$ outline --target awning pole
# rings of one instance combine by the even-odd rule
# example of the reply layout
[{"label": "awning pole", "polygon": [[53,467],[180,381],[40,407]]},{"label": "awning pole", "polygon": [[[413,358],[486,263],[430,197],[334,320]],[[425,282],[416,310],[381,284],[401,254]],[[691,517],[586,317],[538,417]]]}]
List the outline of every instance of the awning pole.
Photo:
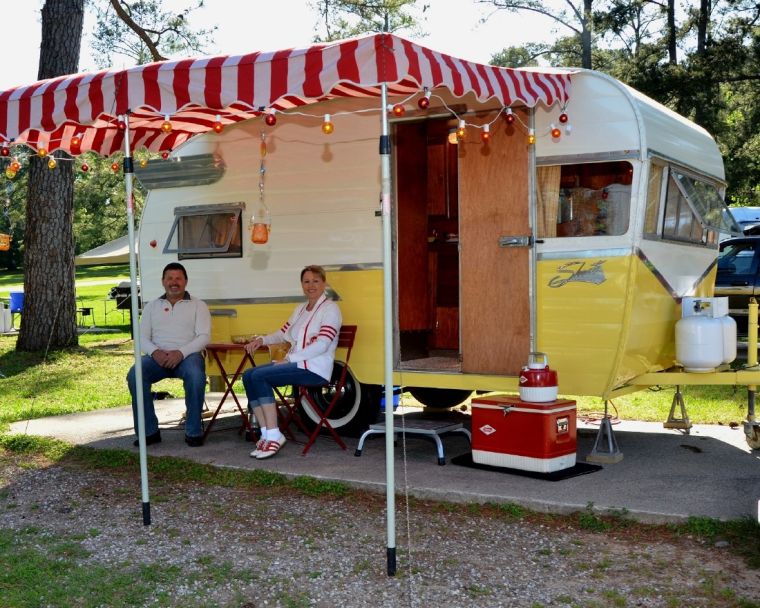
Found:
[{"label": "awning pole", "polygon": [[393,334],[392,311],[392,266],[391,243],[392,238],[391,223],[391,180],[390,159],[391,147],[389,133],[389,124],[387,112],[387,86],[384,82],[381,86],[381,116],[382,125],[380,143],[381,175],[381,210],[383,221],[383,282],[384,304],[383,312],[384,344],[385,424],[386,470],[387,554],[387,576],[396,576],[395,509],[394,449],[393,390]]},{"label": "awning pole", "polygon": [[126,204],[128,223],[131,308],[131,317],[134,352],[138,437],[141,480],[142,503],[143,525],[151,525],[147,462],[147,451],[145,437],[145,422],[140,335],[135,243],[133,185],[133,176],[134,166],[130,148],[129,131],[129,117],[125,114],[123,121],[125,125],[124,134],[124,157],[123,166],[125,182]]}]

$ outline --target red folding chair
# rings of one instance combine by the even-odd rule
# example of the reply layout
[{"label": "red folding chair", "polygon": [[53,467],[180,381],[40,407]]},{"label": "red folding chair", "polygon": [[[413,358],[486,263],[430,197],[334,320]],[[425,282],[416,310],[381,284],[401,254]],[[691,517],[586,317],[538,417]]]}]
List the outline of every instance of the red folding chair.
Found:
[{"label": "red folding chair", "polygon": [[[304,432],[308,438],[302,453],[306,454],[317,439],[323,428],[327,430],[338,445],[345,450],[346,446],[330,423],[328,418],[345,390],[348,366],[358,326],[352,325],[343,325],[340,330],[337,348],[345,349],[346,353],[341,368],[341,372],[337,379],[318,386],[300,387],[293,403],[289,403],[287,399],[281,399],[281,405],[286,406],[282,409],[286,412],[282,419],[282,433],[292,421],[303,430],[305,426],[298,414],[297,409],[299,401],[302,407],[311,409],[315,416],[319,417],[319,421],[313,430]],[[321,389],[324,395],[329,396],[329,400],[326,406],[321,406],[316,403],[308,389]]]}]

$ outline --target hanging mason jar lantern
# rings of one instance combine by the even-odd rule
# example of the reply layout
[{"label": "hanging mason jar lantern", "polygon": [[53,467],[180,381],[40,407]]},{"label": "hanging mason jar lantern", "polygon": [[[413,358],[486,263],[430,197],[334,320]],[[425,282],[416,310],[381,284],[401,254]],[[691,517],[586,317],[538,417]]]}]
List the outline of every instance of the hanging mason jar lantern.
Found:
[{"label": "hanging mason jar lantern", "polygon": [[265,197],[265,187],[264,180],[266,171],[265,164],[265,157],[267,153],[266,142],[266,134],[262,132],[260,151],[261,157],[259,173],[259,205],[257,210],[251,218],[249,224],[251,242],[255,244],[264,244],[268,242],[269,236],[271,229],[271,218],[269,210],[264,201]]},{"label": "hanging mason jar lantern", "polygon": [[10,248],[11,239],[11,235],[2,233],[0,233],[0,251],[8,251]]},{"label": "hanging mason jar lantern", "polygon": [[264,244],[268,242],[269,234],[271,230],[271,218],[268,209],[262,205],[253,216],[251,216],[249,227],[251,238],[251,242],[255,244]]}]

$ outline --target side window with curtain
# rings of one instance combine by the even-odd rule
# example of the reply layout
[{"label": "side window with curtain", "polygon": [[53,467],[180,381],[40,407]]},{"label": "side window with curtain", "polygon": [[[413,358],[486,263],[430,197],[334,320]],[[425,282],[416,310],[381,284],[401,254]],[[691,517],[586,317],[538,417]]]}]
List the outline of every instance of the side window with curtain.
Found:
[{"label": "side window with curtain", "polygon": [[175,219],[164,247],[164,253],[177,253],[179,260],[188,259],[224,257],[242,257],[242,230],[241,213],[244,208],[244,203],[234,203],[232,204],[204,205],[175,208]]},{"label": "side window with curtain", "polygon": [[539,166],[537,172],[537,237],[608,236],[625,234],[629,228],[630,201],[633,166],[625,161]]}]

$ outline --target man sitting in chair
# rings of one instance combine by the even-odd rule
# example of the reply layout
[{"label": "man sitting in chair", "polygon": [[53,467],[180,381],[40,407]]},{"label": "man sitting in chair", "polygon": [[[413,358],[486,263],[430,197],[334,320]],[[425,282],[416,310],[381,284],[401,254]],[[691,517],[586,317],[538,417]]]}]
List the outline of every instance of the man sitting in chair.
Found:
[{"label": "man sitting in chair", "polygon": [[254,451],[249,455],[258,459],[268,458],[275,455],[286,442],[277,425],[277,413],[273,388],[287,385],[314,386],[322,385],[330,381],[342,320],[341,312],[337,304],[325,296],[326,276],[324,269],[319,266],[308,266],[301,271],[301,285],[308,302],[298,306],[287,322],[277,331],[265,336],[260,336],[245,345],[246,352],[252,354],[263,345],[273,345],[287,342],[293,345],[278,357],[274,356],[271,363],[246,370],[242,377],[249,405],[252,409],[262,433]]},{"label": "man sitting in chair", "polygon": [[[181,264],[174,262],[164,268],[162,278],[165,294],[147,304],[143,311],[140,322],[140,332],[141,346],[144,354],[141,361],[146,442],[149,446],[162,441],[151,391],[151,385],[166,378],[183,378],[187,413],[185,427],[185,441],[191,448],[203,445],[202,409],[204,403],[206,379],[204,358],[201,353],[210,340],[211,318],[207,305],[200,299],[192,298],[186,288],[188,280],[186,270]],[[134,365],[126,376],[132,400],[135,429],[137,432],[137,411],[135,370]]]}]

